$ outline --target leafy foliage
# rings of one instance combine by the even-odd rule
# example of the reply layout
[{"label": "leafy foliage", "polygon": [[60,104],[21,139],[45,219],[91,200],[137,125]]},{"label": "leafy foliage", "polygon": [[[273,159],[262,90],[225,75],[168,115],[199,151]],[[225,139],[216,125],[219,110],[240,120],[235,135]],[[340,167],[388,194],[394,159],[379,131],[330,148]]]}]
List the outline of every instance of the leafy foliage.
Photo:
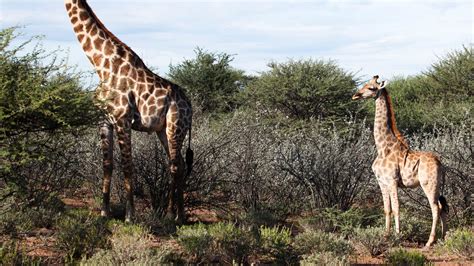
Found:
[{"label": "leafy foliage", "polygon": [[230,263],[234,261],[238,263],[244,263],[252,251],[252,248],[255,242],[252,236],[249,232],[238,227],[231,223],[227,222],[220,222],[209,226],[209,232],[213,239],[213,251],[221,256],[221,261],[223,262]]},{"label": "leafy foliage", "polygon": [[74,210],[64,214],[64,215],[57,223],[58,232],[56,246],[62,250],[70,257],[75,258],[79,258],[83,256],[91,256],[96,249],[104,248],[109,245],[108,238],[107,238],[110,233],[107,227],[105,218],[93,214],[86,210]]},{"label": "leafy foliage", "polygon": [[75,145],[75,136],[79,135],[84,128],[95,123],[100,114],[94,106],[91,94],[83,90],[79,83],[80,75],[71,73],[64,60],[60,60],[52,54],[48,54],[41,49],[40,43],[37,43],[34,49],[28,52],[24,51],[26,47],[34,42],[35,38],[19,44],[15,42],[18,36],[15,28],[8,28],[0,31],[0,137],[1,141],[0,150],[1,159],[0,178],[0,198],[3,202],[7,197],[15,197],[16,208],[25,208],[41,205],[71,182],[67,177],[76,176],[75,167],[68,167],[77,159],[68,149]]},{"label": "leafy foliage", "polygon": [[230,64],[233,60],[233,56],[225,53],[216,53],[208,52],[200,48],[195,49],[196,59],[188,59],[177,65],[170,65],[169,76],[173,81],[187,89],[187,93],[195,104],[204,112],[208,113],[223,112],[234,110],[238,104],[235,97],[241,88],[248,80],[243,71],[233,68]]},{"label": "leafy foliage", "polygon": [[389,252],[386,259],[386,263],[389,265],[403,265],[418,266],[424,266],[427,260],[425,256],[421,253],[417,251],[409,251],[402,249],[396,249],[394,250]]},{"label": "leafy foliage", "polygon": [[[31,160],[41,159],[44,155],[39,148],[34,146],[39,143],[30,144],[25,139],[34,133],[58,131],[78,130],[78,127],[92,125],[96,120],[97,113],[92,101],[91,94],[82,89],[78,81],[80,76],[70,73],[68,68],[63,61],[41,50],[39,44],[35,46],[34,50],[23,55],[19,55],[33,39],[13,47],[13,41],[17,36],[13,27],[0,31],[0,115],[1,125],[0,132],[4,138],[15,139],[14,145],[9,145],[10,150],[2,146],[2,154],[11,160],[5,161],[4,170],[11,172],[13,167],[22,165]],[[48,65],[43,63],[49,59]]]},{"label": "leafy foliage", "polygon": [[259,230],[259,237],[258,242],[260,246],[264,253],[269,254],[275,258],[277,262],[282,263],[286,263],[290,262],[295,258],[294,253],[291,246],[292,241],[291,232],[289,228],[283,227],[278,226],[272,227],[261,226]]},{"label": "leafy foliage", "polygon": [[91,257],[87,259],[83,258],[80,265],[156,265],[156,263],[168,263],[174,261],[175,255],[173,249],[164,245],[157,249],[151,247],[153,243],[151,236],[148,230],[142,226],[136,225],[125,224],[121,222],[114,221],[109,224],[111,228],[112,233],[110,237],[111,249],[102,249],[97,252]]},{"label": "leafy foliage", "polygon": [[353,237],[356,242],[362,245],[369,254],[373,256],[377,256],[389,250],[389,248],[393,247],[399,244],[400,239],[396,236],[392,234],[386,236],[385,230],[380,227],[371,227],[363,229],[356,229]]},{"label": "leafy foliage", "polygon": [[344,236],[347,236],[353,233],[356,228],[361,228],[369,226],[374,226],[381,215],[379,211],[377,210],[366,208],[351,208],[346,211],[343,211],[337,208],[325,208],[316,211],[316,213],[301,219],[300,223],[304,228],[306,230],[319,230],[325,232],[338,233]]},{"label": "leafy foliage", "polygon": [[52,228],[54,225],[58,217],[58,213],[64,210],[64,203],[54,196],[44,199],[40,206],[33,206],[28,208],[24,208],[21,203],[15,202],[15,198],[10,197],[5,200],[0,207],[0,213],[2,214],[0,217],[0,234],[7,234],[14,237],[21,233],[27,232],[35,228]]},{"label": "leafy foliage", "polygon": [[342,266],[351,265],[348,257],[344,256],[336,255],[330,252],[326,252],[318,253],[320,252],[316,252],[309,255],[305,255],[301,261],[300,260],[300,265],[323,265]]},{"label": "leafy foliage", "polygon": [[326,119],[340,119],[356,112],[357,104],[349,100],[357,82],[351,74],[338,67],[334,61],[311,60],[303,60],[297,61],[291,60],[283,63],[272,62],[268,64],[269,70],[262,73],[255,81],[250,83],[246,91],[247,98],[249,103],[256,103],[254,107],[269,115],[277,111],[294,118],[303,119],[315,118]]},{"label": "leafy foliage", "polygon": [[196,223],[198,224],[187,226],[182,226],[177,228],[177,241],[184,249],[188,253],[195,256],[200,259],[204,259],[205,256],[208,255],[208,251],[210,247],[212,241],[212,237],[209,233],[206,225],[200,223]]},{"label": "leafy foliage", "polygon": [[308,230],[304,232],[299,234],[295,237],[294,244],[296,251],[300,254],[308,254],[329,252],[336,256],[347,256],[352,253],[353,249],[350,243],[342,238],[330,233],[314,230]]},{"label": "leafy foliage", "polygon": [[[396,77],[389,81],[387,86],[393,101],[398,127],[407,133],[419,132],[425,130],[432,130],[437,126],[446,126],[452,123],[458,125],[471,117],[472,111],[474,104],[474,69],[473,46],[467,46],[460,50],[456,50],[440,58],[440,60],[432,65],[426,72],[418,75],[407,77]],[[370,103],[366,106],[370,109],[369,114],[373,114],[373,104]]]},{"label": "leafy foliage", "polygon": [[209,226],[199,223],[194,225],[178,227],[177,234],[177,241],[186,251],[188,253],[195,256],[199,260],[203,262],[208,261],[208,262],[212,261],[213,257],[217,257],[220,262],[230,263],[234,262],[244,263],[247,259],[252,250],[251,249],[255,241],[249,231],[237,227],[231,223],[220,222]]},{"label": "leafy foliage", "polygon": [[445,240],[443,241],[440,249],[447,251],[461,257],[468,259],[474,259],[474,232],[467,228],[459,228],[457,229],[448,231],[446,235]]},{"label": "leafy foliage", "polygon": [[13,241],[9,240],[10,241],[3,241],[0,245],[0,260],[2,263],[2,265],[41,265],[42,261],[39,259],[30,257],[26,255],[26,252],[24,247],[20,245],[17,241]]}]

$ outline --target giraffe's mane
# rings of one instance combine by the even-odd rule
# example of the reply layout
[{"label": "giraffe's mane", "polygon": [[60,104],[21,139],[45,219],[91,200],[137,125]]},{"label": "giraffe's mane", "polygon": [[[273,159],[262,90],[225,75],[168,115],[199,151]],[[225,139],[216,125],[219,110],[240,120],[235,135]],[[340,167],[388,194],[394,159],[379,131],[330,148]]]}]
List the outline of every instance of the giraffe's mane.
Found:
[{"label": "giraffe's mane", "polygon": [[382,90],[386,98],[386,102],[388,113],[389,111],[388,118],[388,122],[390,129],[395,136],[405,148],[409,149],[409,147],[408,143],[402,134],[398,129],[396,123],[395,114],[393,108],[393,104],[391,98],[386,89]]},{"label": "giraffe's mane", "polygon": [[104,31],[106,35],[112,39],[112,41],[121,46],[125,49],[129,51],[132,55],[134,57],[137,59],[137,63],[142,65],[146,70],[150,71],[146,66],[141,58],[127,45],[123,42],[110,31],[97,16],[90,6],[89,5],[86,0],[79,0],[80,3],[82,3],[92,19],[96,22],[98,28],[99,28]]}]

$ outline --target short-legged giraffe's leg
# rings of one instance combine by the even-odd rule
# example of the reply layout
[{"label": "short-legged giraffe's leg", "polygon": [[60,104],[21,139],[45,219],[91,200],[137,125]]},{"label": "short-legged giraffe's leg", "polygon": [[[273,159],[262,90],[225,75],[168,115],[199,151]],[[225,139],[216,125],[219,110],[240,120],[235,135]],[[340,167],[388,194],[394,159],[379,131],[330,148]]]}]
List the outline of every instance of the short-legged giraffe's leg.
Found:
[{"label": "short-legged giraffe's leg", "polygon": [[382,184],[379,183],[382,195],[384,207],[385,224],[386,234],[388,235],[390,234],[391,222],[391,212],[390,195],[390,191],[388,187],[386,185]]},{"label": "short-legged giraffe's leg", "polygon": [[133,186],[134,178],[134,172],[132,159],[131,136],[131,130],[130,123],[127,119],[122,119],[117,121],[117,134],[119,142],[119,146],[121,151],[121,161],[123,169],[124,177],[124,184],[126,192],[126,209],[125,222],[131,222],[133,218],[134,214]]},{"label": "short-legged giraffe's leg", "polygon": [[103,156],[103,184],[102,188],[103,196],[103,200],[101,214],[103,216],[109,216],[110,212],[110,188],[113,169],[113,124],[107,121],[104,121],[100,128],[101,147]]},{"label": "short-legged giraffe's leg", "polygon": [[397,188],[398,190],[397,184],[396,182],[392,182],[390,185],[390,199],[392,212],[394,216],[395,224],[395,231],[398,235],[400,233],[399,218],[399,208],[398,193]]},{"label": "short-legged giraffe's leg", "polygon": [[422,183],[421,185],[424,192],[428,199],[429,204],[432,212],[432,226],[430,236],[425,246],[430,247],[433,243],[435,241],[436,235],[436,226],[439,219],[440,209],[438,205],[439,192],[435,189],[436,185],[437,184],[432,184],[429,186]]}]

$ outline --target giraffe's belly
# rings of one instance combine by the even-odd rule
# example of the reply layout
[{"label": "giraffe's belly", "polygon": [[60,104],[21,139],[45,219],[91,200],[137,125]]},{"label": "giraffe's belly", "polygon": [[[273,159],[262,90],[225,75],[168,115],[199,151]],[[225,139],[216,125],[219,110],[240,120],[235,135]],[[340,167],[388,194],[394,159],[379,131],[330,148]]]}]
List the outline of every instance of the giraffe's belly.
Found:
[{"label": "giraffe's belly", "polygon": [[161,116],[142,116],[137,112],[135,112],[133,117],[132,124],[132,129],[137,131],[148,132],[153,132],[153,131],[157,132],[163,130],[166,120],[164,116],[160,117]]},{"label": "giraffe's belly", "polygon": [[412,173],[412,174],[402,176],[401,181],[399,184],[400,187],[406,187],[411,188],[418,187],[420,183],[419,184],[419,180],[416,175],[417,174]]}]

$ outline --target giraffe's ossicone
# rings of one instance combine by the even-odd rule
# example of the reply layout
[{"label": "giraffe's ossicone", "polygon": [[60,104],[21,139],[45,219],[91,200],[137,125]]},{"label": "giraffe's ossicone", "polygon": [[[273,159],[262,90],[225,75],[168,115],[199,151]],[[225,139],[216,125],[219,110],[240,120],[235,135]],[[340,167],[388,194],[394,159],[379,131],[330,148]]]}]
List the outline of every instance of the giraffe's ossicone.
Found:
[{"label": "giraffe's ossicone", "polygon": [[186,134],[191,139],[192,111],[191,103],[185,95],[184,90],[177,85],[155,74],[149,70],[138,55],[130,48],[109,31],[97,17],[85,0],[65,0],[66,9],[76,35],[87,57],[94,67],[100,79],[100,84],[96,92],[97,102],[106,110],[107,118],[102,124],[100,131],[102,143],[104,176],[103,183],[103,200],[102,215],[109,215],[110,185],[113,167],[113,132],[116,131],[121,152],[121,160],[124,176],[127,201],[126,212],[126,220],[131,220],[134,212],[133,191],[134,175],[132,159],[131,134],[132,129],[147,132],[156,132],[168,156],[170,172],[172,177],[167,210],[167,215],[177,219],[182,222],[185,218],[183,193],[185,184],[185,177],[190,173],[192,164],[192,152],[189,141],[185,164],[181,154],[181,150]]},{"label": "giraffe's ossicone", "polygon": [[447,200],[440,193],[440,189],[444,173],[443,173],[441,161],[436,155],[430,152],[411,150],[407,142],[397,128],[393,106],[390,95],[385,87],[387,83],[384,81],[378,82],[378,76],[374,76],[371,80],[353,95],[353,100],[374,98],[376,107],[375,111],[374,134],[374,138],[377,151],[377,156],[372,165],[372,169],[377,179],[383,197],[386,228],[388,234],[390,232],[391,214],[395,216],[395,230],[399,234],[399,216],[398,187],[405,187],[412,188],[421,186],[428,199],[429,204],[431,208],[433,218],[432,223],[431,233],[426,245],[428,247],[435,241],[436,231],[436,225],[441,215],[442,233],[443,238],[447,230],[446,218],[448,210]]}]

